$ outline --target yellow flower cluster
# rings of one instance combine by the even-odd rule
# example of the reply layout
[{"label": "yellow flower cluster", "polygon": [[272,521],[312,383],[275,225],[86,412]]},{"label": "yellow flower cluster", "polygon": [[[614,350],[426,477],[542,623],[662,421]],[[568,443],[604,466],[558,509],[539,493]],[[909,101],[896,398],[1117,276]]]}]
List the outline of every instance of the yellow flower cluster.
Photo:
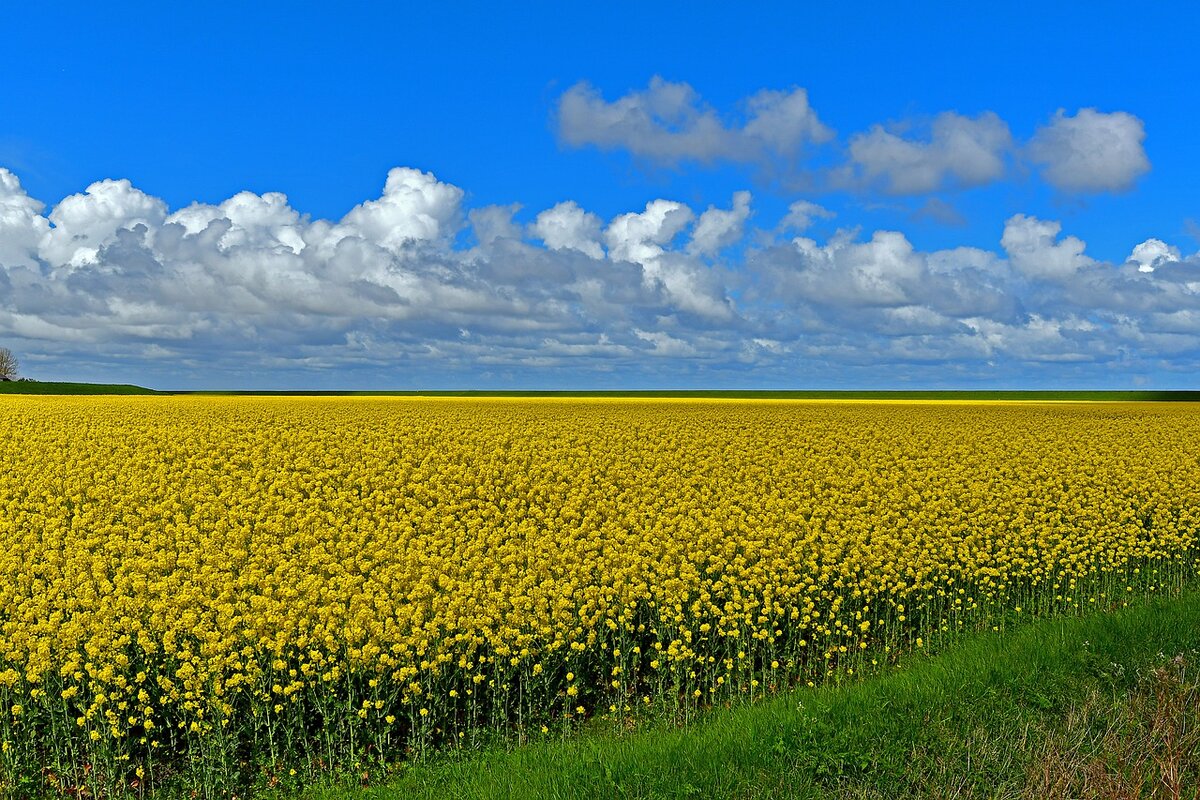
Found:
[{"label": "yellow flower cluster", "polygon": [[467,740],[482,731],[531,731],[656,703],[683,710],[834,674],[962,626],[999,625],[1015,616],[1117,605],[1134,593],[1171,590],[1192,576],[1200,517],[1200,413],[1186,405],[527,399],[275,398],[18,398],[0,398],[0,788],[31,777],[69,787],[104,784],[112,792],[187,773],[213,794],[251,774],[290,775]]}]

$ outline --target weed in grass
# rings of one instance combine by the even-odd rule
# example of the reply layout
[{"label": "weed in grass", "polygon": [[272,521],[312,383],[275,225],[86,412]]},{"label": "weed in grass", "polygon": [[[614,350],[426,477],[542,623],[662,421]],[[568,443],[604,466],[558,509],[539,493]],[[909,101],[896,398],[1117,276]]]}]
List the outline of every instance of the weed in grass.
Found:
[{"label": "weed in grass", "polygon": [[1127,798],[1152,798],[1166,800],[1194,800],[1200,796],[1200,680],[1197,668],[1197,655],[1195,651],[1164,659],[1138,675],[1136,684],[1128,691],[1112,693],[1097,688],[1067,714],[1060,729],[1047,737],[1030,771],[1026,797],[1084,797],[1123,800]]}]

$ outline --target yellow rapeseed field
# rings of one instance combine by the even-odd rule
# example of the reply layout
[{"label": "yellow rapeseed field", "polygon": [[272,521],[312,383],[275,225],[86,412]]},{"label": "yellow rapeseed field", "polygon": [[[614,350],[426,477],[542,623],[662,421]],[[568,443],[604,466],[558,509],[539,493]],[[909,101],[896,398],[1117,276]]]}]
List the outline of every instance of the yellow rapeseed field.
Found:
[{"label": "yellow rapeseed field", "polygon": [[490,734],[556,735],[595,715],[629,716],[645,706],[678,713],[847,673],[963,627],[998,627],[1020,617],[1119,605],[1135,595],[1175,590],[1193,575],[1200,521],[1200,408],[1171,404],[1049,404],[655,400],[149,397],[103,398],[0,397],[0,791],[40,790],[114,794],[185,780],[214,796],[252,782],[297,782],[334,767],[379,764]]}]

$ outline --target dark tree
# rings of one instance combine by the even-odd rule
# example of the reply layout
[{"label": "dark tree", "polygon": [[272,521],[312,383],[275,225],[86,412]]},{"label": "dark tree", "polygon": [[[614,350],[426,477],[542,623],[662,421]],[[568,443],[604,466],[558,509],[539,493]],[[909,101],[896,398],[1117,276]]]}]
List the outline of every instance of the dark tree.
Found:
[{"label": "dark tree", "polygon": [[9,381],[16,380],[19,368],[19,362],[15,355],[8,348],[0,348],[0,380]]}]

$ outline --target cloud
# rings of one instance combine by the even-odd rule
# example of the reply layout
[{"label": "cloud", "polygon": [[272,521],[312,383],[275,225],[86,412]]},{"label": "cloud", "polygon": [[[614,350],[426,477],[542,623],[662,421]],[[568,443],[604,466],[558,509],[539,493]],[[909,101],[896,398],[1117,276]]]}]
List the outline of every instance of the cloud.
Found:
[{"label": "cloud", "polygon": [[645,265],[664,254],[665,249],[695,218],[694,212],[683,203],[659,199],[648,202],[643,212],[628,212],[613,219],[605,230],[604,235],[610,257],[615,260],[626,260]]},{"label": "cloud", "polygon": [[740,241],[743,237],[744,227],[751,214],[751,193],[747,191],[739,191],[734,193],[732,200],[732,208],[728,210],[720,209],[711,206],[699,218],[687,247],[687,252],[696,255],[715,255],[723,248]]},{"label": "cloud", "polygon": [[72,268],[94,262],[100,248],[113,242],[119,230],[131,228],[139,224],[154,227],[162,223],[167,213],[167,205],[159,199],[149,196],[132,186],[128,180],[109,180],[94,182],[81,194],[75,194],[63,199],[50,214],[48,220],[52,227],[46,234],[39,249],[45,259],[53,264]]},{"label": "cloud", "polygon": [[[993,254],[972,247],[926,253],[917,250],[901,232],[875,230],[866,241],[858,241],[855,231],[840,231],[823,244],[806,237],[797,237],[788,245],[772,248],[755,255],[750,266],[763,276],[764,299],[802,310],[808,325],[827,331],[859,330],[893,334],[907,326],[926,326],[936,319],[938,328],[953,327],[953,320],[981,316],[1010,321],[1016,313],[1006,265]],[[787,338],[777,331],[777,338]]]},{"label": "cloud", "polygon": [[1110,361],[1118,348],[1117,342],[1100,337],[1100,326],[1089,320],[1071,314],[1057,320],[1036,314],[1031,315],[1015,325],[984,319],[974,319],[966,321],[983,357],[1017,358],[1033,363],[1062,364],[1083,362]]},{"label": "cloud", "polygon": [[1151,238],[1135,246],[1127,260],[1129,262],[1137,264],[1140,272],[1152,272],[1158,267],[1168,263],[1180,261],[1180,251],[1175,247],[1167,244],[1159,239]]},{"label": "cloud", "polygon": [[300,213],[289,205],[287,195],[271,191],[260,196],[250,192],[240,192],[217,206],[194,203],[167,216],[165,223],[181,225],[187,234],[195,235],[207,229],[210,224],[222,220],[229,222],[229,227],[220,238],[220,246],[227,248],[242,245],[252,245],[270,248],[283,247],[297,254],[305,247],[303,232],[305,223]]},{"label": "cloud", "polygon": [[657,357],[691,357],[697,355],[699,351],[694,346],[683,340],[674,337],[667,333],[660,331],[646,331],[635,328],[634,333],[639,339],[651,343],[653,347],[651,354]]},{"label": "cloud", "polygon": [[[695,214],[687,205],[674,201],[658,199],[648,203],[642,212],[631,212],[615,217],[603,232],[610,260],[635,262],[642,267],[644,285],[661,289],[680,310],[709,319],[728,320],[734,316],[731,302],[713,272],[689,256],[699,255],[696,250],[685,255],[670,249],[676,238],[696,220]],[[735,195],[735,210],[708,217],[707,230],[700,232],[706,247],[721,241],[732,241],[728,235],[738,224],[738,199]],[[749,199],[748,192],[744,198],[747,215]],[[720,214],[732,214],[727,219]]]},{"label": "cloud", "polygon": [[849,168],[839,179],[844,182],[878,186],[888,194],[901,195],[924,194],[949,186],[965,188],[981,185],[1000,179],[1005,173],[1005,155],[1012,147],[1012,137],[1007,124],[992,112],[985,112],[973,118],[945,111],[934,118],[926,138],[907,138],[880,125],[851,137],[849,144]]},{"label": "cloud", "polygon": [[1001,241],[1002,245],[1014,267],[1027,277],[1055,280],[1068,278],[1080,270],[1094,264],[1093,260],[1084,254],[1085,242],[1071,235],[1058,242],[1057,238],[1062,227],[1060,222],[1043,221],[1031,216],[1017,214],[1006,221]]},{"label": "cloud", "polygon": [[820,144],[834,139],[834,131],[821,123],[809,102],[806,90],[795,87],[787,91],[763,89],[746,100],[749,118],[742,130],[742,135],[752,150],[757,145],[774,154],[789,156],[796,154],[808,143]]},{"label": "cloud", "polygon": [[[692,86],[654,76],[645,89],[631,91],[611,101],[585,80],[570,87],[558,99],[554,121],[560,142],[572,148],[593,147],[603,151],[623,151],[646,163],[674,168],[686,162],[710,167],[722,163],[746,164],[792,188],[820,186],[827,190],[868,190],[895,196],[927,195],[945,189],[968,189],[1000,181],[1010,173],[1010,164],[1036,167],[1044,180],[1063,193],[1089,193],[1126,190],[1151,167],[1143,146],[1145,135],[1143,121],[1126,111],[1103,113],[1087,107],[1071,116],[1060,110],[1022,146],[1015,141],[1007,122],[989,110],[970,116],[947,110],[927,119],[907,119],[889,125],[877,124],[848,138],[844,163],[830,167],[814,162],[815,146],[833,142],[836,133],[818,118],[805,89],[763,90],[739,100],[737,113],[722,113],[706,102]],[[959,225],[957,215],[930,213],[928,218]]]},{"label": "cloud", "polygon": [[[88,348],[150,368],[167,363],[203,365],[207,373],[239,362],[252,381],[279,369],[353,368],[357,365],[426,364],[428,369],[471,369],[471,365],[560,367],[583,360],[598,367],[614,358],[636,363],[639,354],[680,352],[633,333],[669,330],[703,361],[727,335],[703,330],[705,345],[694,340],[699,319],[728,321],[736,318],[720,274],[674,243],[697,218],[685,204],[652,200],[642,212],[619,215],[605,228],[599,217],[570,201],[542,211],[528,228],[513,221],[519,205],[463,209],[464,191],[416,169],[391,170],[382,197],[359,204],[340,220],[311,219],[290,206],[285,194],[241,192],[217,204],[195,203],[175,211],[124,181],[101,181],[49,211],[27,195],[11,172],[0,172],[0,337],[25,343],[30,359],[97,359],[78,355]],[[732,241],[739,228],[735,220],[711,230],[712,215],[705,229],[714,241]],[[457,244],[464,219],[471,225],[477,247]],[[524,242],[525,230],[540,234],[546,247]],[[740,215],[750,198],[737,195],[732,215]],[[605,259],[601,236],[610,242],[614,258]]]},{"label": "cloud", "polygon": [[913,220],[928,220],[949,226],[961,227],[967,224],[966,218],[952,205],[936,197],[929,197],[912,215]]},{"label": "cloud", "polygon": [[1048,124],[1039,128],[1026,149],[1030,160],[1042,166],[1041,175],[1049,184],[1062,191],[1089,193],[1122,191],[1132,187],[1137,178],[1149,171],[1150,163],[1143,147],[1145,132],[1142,120],[1126,112],[1102,113],[1093,108],[1082,108],[1072,117],[1060,109]]},{"label": "cloud", "polygon": [[44,205],[28,196],[16,175],[0,167],[0,266],[27,266],[33,263],[39,243],[48,235],[49,221],[41,216]]},{"label": "cloud", "polygon": [[388,174],[383,193],[379,199],[364,202],[350,211],[330,234],[334,240],[344,236],[358,236],[368,239],[393,252],[399,250],[411,241],[436,241],[453,235],[461,226],[463,191],[457,187],[439,181],[430,173],[408,168],[394,168]]},{"label": "cloud", "polygon": [[815,219],[832,219],[836,216],[834,212],[829,210],[818,204],[804,200],[800,200],[791,203],[788,207],[788,212],[781,221],[779,226],[780,230],[791,230],[801,233],[807,230],[813,223]]},{"label": "cloud", "polygon": [[522,228],[512,218],[522,209],[520,204],[493,205],[471,210],[468,214],[468,220],[479,243],[485,246],[490,245],[500,240],[519,240],[522,235]]},{"label": "cloud", "polygon": [[[828,211],[798,200],[782,218],[753,229],[750,193],[736,192],[729,206],[697,212],[684,203],[661,198],[605,221],[570,200],[538,212],[529,226],[516,223],[517,204],[465,208],[466,192],[423,171],[394,169],[381,197],[362,202],[341,220],[311,219],[279,193],[239,193],[217,204],[194,204],[175,210],[124,181],[103,181],[49,209],[27,195],[14,175],[0,171],[0,336],[38,377],[142,380],[164,386],[363,385],[387,386],[578,385],[591,384],[796,386],[797,376],[827,376],[838,385],[892,385],[904,381],[1029,377],[1045,369],[1052,380],[1104,381],[1113,365],[1152,372],[1162,363],[1200,370],[1200,260],[1159,239],[1146,239],[1120,265],[1098,262],[1057,222],[1019,214],[1008,219],[996,250],[964,246],[924,252],[900,232],[843,230],[823,239],[804,234],[780,241],[781,229],[800,230]],[[458,236],[465,221],[475,236]]]},{"label": "cloud", "polygon": [[720,161],[761,163],[775,158],[794,159],[806,145],[827,142],[834,134],[819,119],[809,104],[806,90],[799,88],[783,91],[763,90],[743,101],[745,112],[741,121],[726,121],[687,84],[667,81],[655,75],[645,90],[633,91],[611,102],[604,99],[594,87],[583,81],[571,87],[560,97],[557,109],[557,128],[560,141],[571,147],[594,146],[602,150],[621,149],[649,162],[671,166],[687,160],[708,164]]},{"label": "cloud", "polygon": [[574,250],[598,259],[604,258],[604,251],[600,243],[602,221],[598,216],[582,209],[573,201],[565,201],[539,213],[532,227],[533,234],[544,242],[546,246],[553,250]]},{"label": "cloud", "polygon": [[798,237],[792,243],[803,259],[804,269],[797,276],[798,286],[811,299],[835,304],[855,306],[898,306],[913,303],[913,289],[923,276],[926,267],[910,243],[900,232],[876,231],[868,242],[861,243],[853,242],[843,235],[822,246],[810,238]]}]

